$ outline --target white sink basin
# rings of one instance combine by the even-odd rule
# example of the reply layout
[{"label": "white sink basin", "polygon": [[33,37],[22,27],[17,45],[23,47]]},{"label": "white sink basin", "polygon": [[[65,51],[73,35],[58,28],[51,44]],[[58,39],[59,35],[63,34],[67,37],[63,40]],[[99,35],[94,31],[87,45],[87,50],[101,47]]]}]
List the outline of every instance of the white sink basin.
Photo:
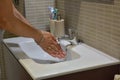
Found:
[{"label": "white sink basin", "polygon": [[[17,37],[15,38],[4,39],[4,42],[7,48],[15,57],[24,68],[31,76],[33,80],[41,80],[58,76],[61,76],[67,74],[89,70],[104,67],[110,65],[120,64],[118,63],[120,62],[119,60],[112,57],[108,55],[107,54],[100,51],[84,43],[78,44],[78,45],[68,49],[66,59],[60,59],[52,57],[43,51],[42,50],[34,41],[34,40],[30,38]],[[60,63],[55,63],[58,62]]]},{"label": "white sink basin", "polygon": [[[14,43],[15,44],[19,45],[17,46],[20,47],[22,51],[23,51],[26,56],[32,59],[36,62],[42,64],[50,64],[66,61],[68,61],[80,58],[80,55],[71,50],[71,48],[67,49],[66,54],[67,54],[65,58],[61,59],[53,57],[47,53],[38,45],[34,42],[35,41],[31,39],[27,40],[26,38],[22,38],[20,37],[19,39],[15,38],[18,39],[14,41],[14,38],[13,41],[9,41],[9,43],[7,40],[7,44],[12,47],[14,45],[15,47]],[[65,50],[64,48],[63,50]]]}]

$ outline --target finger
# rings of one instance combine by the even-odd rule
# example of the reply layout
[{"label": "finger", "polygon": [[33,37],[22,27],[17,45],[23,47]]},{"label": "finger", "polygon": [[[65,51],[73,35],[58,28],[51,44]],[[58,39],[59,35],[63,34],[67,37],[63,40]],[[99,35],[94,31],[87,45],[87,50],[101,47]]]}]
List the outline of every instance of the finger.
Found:
[{"label": "finger", "polygon": [[56,41],[57,42],[56,38],[52,35],[51,36],[52,40]]},{"label": "finger", "polygon": [[[54,41],[51,41],[49,42],[45,45],[43,45],[46,52],[49,52],[47,53],[54,57],[63,58],[65,57],[65,55],[61,48],[59,44]],[[46,46],[46,47],[45,48],[45,46]],[[49,46],[49,47],[48,48],[48,46]]]},{"label": "finger", "polygon": [[65,56],[65,52],[60,48],[60,49],[55,46],[56,45],[51,45],[51,48],[55,51],[60,52],[58,54],[62,56]]},{"label": "finger", "polygon": [[64,57],[66,56],[66,53],[62,51],[61,56]]},{"label": "finger", "polygon": [[54,51],[58,51],[59,50],[55,45],[51,45],[51,47]]},{"label": "finger", "polygon": [[61,49],[60,43],[59,45],[58,43],[54,41],[54,42],[50,44],[53,45],[58,49]]},{"label": "finger", "polygon": [[60,50],[55,49],[57,50],[53,49],[55,48],[49,47],[48,51],[53,55],[56,57],[59,57],[61,55],[59,51]]},{"label": "finger", "polygon": [[66,55],[62,53],[58,50],[59,51],[56,51],[53,49],[49,47],[48,49],[47,47],[47,51],[51,56],[59,58],[64,58],[65,56]]},{"label": "finger", "polygon": [[59,57],[57,56],[58,54],[55,50],[50,47],[48,47],[47,49],[46,47],[46,52],[49,52],[47,53],[54,57]]},{"label": "finger", "polygon": [[62,49],[60,45],[56,43],[54,43],[55,45],[52,44],[51,47],[56,51],[60,53],[58,54],[62,54],[64,57],[65,53]]}]

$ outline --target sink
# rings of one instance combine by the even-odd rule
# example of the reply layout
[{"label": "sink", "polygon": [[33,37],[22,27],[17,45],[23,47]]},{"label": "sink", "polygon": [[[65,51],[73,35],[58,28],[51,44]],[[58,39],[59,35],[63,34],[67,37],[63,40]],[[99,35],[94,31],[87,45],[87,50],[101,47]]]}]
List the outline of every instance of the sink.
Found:
[{"label": "sink", "polygon": [[[120,63],[120,60],[117,59],[110,56],[105,53],[94,48],[84,43],[81,43],[75,46],[68,47],[66,52],[67,54],[66,58],[65,59],[61,59],[55,58],[49,55],[44,51],[43,51],[41,47],[40,47],[35,43],[33,39],[29,38],[19,37],[14,37],[16,38],[12,38],[4,39],[4,43],[5,51],[6,53],[4,54],[8,54],[11,56],[6,56],[7,59],[5,59],[11,63],[6,65],[8,65],[8,71],[13,71],[14,73],[19,75],[21,79],[21,75],[23,75],[24,74],[20,72],[22,71],[23,73],[25,69],[25,73],[26,75],[26,71],[30,76],[30,80],[31,78],[34,80],[41,80],[55,77],[65,75],[74,73],[79,72],[95,69],[99,69],[99,68],[108,66],[118,64]],[[64,50],[66,50],[64,46],[69,44],[63,44],[67,42],[62,41],[64,42],[62,43],[60,42],[61,45]],[[15,67],[18,66],[18,62],[20,65],[20,67]],[[14,72],[14,70],[17,70],[17,72]],[[10,62],[9,60],[10,58]],[[13,63],[12,61],[13,59]],[[7,61],[6,63],[8,63]],[[11,80],[13,80],[12,78]],[[16,78],[15,80],[17,80]]]},{"label": "sink", "polygon": [[63,45],[62,48],[66,53],[66,57],[62,59],[57,58],[53,57],[43,50],[40,46],[35,43],[33,39],[29,38],[26,38],[20,37],[18,38],[14,38],[12,39],[7,41],[7,38],[6,41],[7,45],[11,47],[19,47],[22,51],[24,54],[25,55],[37,63],[42,64],[53,64],[61,62],[75,60],[75,59],[79,59],[80,57],[80,55],[76,53],[76,52],[72,50],[72,47],[67,48],[67,51]]}]

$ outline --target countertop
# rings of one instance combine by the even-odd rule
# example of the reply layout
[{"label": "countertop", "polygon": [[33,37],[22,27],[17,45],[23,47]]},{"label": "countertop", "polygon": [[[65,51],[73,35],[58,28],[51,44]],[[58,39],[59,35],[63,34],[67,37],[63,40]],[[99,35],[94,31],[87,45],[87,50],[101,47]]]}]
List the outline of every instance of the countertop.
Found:
[{"label": "countertop", "polygon": [[[118,64],[120,63],[120,61],[119,60],[108,55],[98,50],[83,43],[80,44],[74,47],[72,50],[78,53],[79,53],[80,57],[81,58],[69,61],[63,62],[52,64],[43,64],[37,63],[33,60],[28,57],[26,57],[26,56],[20,48],[21,47],[12,47],[8,45],[7,46],[7,42],[13,42],[17,41],[17,40],[19,37],[15,39],[12,38],[6,39],[5,38],[4,43],[15,56],[16,58],[22,66],[23,66],[33,79],[34,80],[38,80],[45,79],[53,77],[56,77],[62,75],[78,72],[89,70],[102,67]],[[26,40],[28,39],[24,38],[22,39],[26,39]]]}]

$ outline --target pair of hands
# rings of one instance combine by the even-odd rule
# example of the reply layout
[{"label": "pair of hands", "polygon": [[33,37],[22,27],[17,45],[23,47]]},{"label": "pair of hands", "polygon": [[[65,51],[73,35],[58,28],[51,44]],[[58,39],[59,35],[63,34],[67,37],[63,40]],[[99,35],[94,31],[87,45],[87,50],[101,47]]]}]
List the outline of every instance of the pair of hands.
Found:
[{"label": "pair of hands", "polygon": [[64,58],[65,56],[65,51],[64,53],[60,46],[57,42],[53,35],[51,33],[44,31],[42,31],[43,39],[40,43],[37,44],[40,45],[42,48],[44,50],[49,54],[54,57],[60,58]]}]

